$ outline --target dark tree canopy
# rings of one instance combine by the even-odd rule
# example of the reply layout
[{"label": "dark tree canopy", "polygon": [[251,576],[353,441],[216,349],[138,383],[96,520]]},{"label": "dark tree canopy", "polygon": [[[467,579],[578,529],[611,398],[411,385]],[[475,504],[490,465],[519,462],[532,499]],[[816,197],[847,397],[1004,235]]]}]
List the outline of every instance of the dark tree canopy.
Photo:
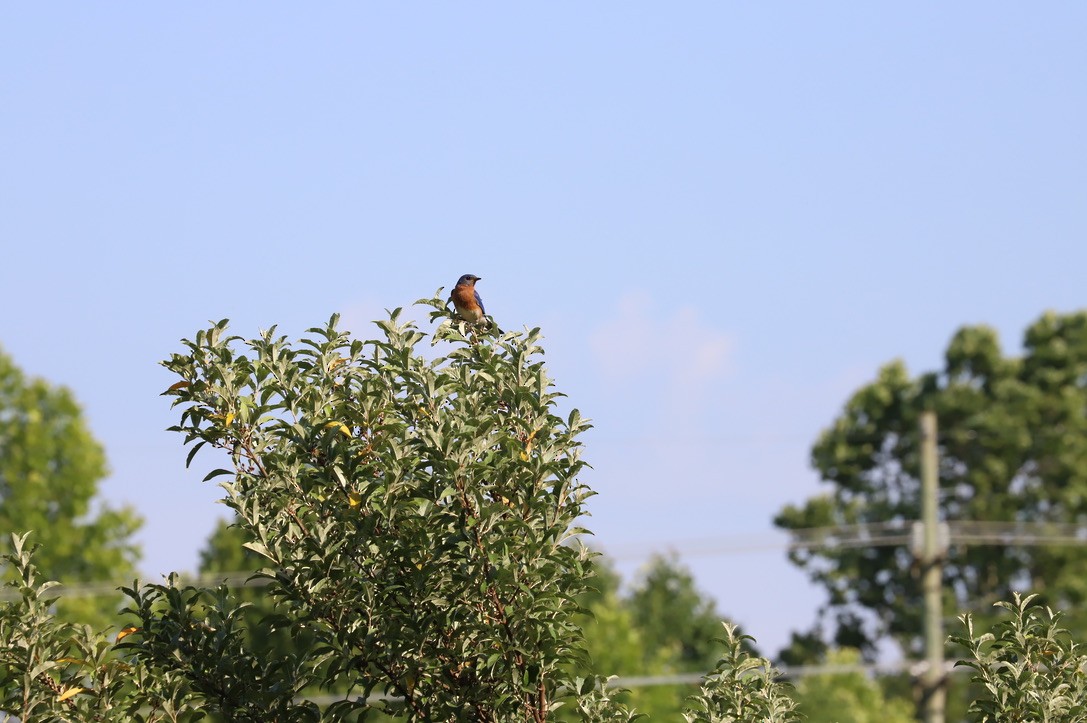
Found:
[{"label": "dark tree canopy", "polygon": [[[786,505],[774,522],[785,529],[901,522],[904,527],[920,517],[918,420],[921,410],[935,410],[939,421],[940,515],[946,522],[1011,522],[1012,537],[1030,523],[1087,523],[1087,312],[1066,314],[1046,313],[1026,330],[1022,357],[1004,356],[995,331],[982,325],[960,328],[947,347],[944,369],[912,377],[898,360],[881,368],[874,381],[858,390],[813,447],[812,462],[831,489],[799,506]],[[829,597],[823,612],[838,644],[858,646],[870,653],[876,640],[889,634],[909,650],[917,650],[921,625],[920,587],[913,557],[904,545],[794,551],[790,558],[828,591]],[[968,610],[987,612],[994,601],[1009,598],[1013,590],[1031,589],[1042,593],[1045,602],[1069,611],[1082,610],[1087,591],[1087,550],[1078,546],[1023,546],[1008,538],[1008,544],[965,544],[954,536],[944,571],[946,613]],[[1073,614],[1065,622],[1082,629],[1087,618]]]}]

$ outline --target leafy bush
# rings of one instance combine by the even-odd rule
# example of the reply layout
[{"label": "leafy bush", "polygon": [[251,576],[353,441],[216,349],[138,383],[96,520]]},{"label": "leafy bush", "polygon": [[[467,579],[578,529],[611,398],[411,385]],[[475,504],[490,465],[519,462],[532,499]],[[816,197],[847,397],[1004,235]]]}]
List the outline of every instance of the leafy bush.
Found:
[{"label": "leafy bush", "polygon": [[725,637],[719,640],[725,647],[725,652],[713,671],[703,678],[700,694],[692,697],[684,717],[687,723],[791,723],[802,719],[795,711],[796,704],[788,694],[789,686],[777,680],[777,674],[769,660],[754,656],[745,650],[744,640],[754,641],[750,636],[738,635],[736,626],[724,623]]},{"label": "leafy bush", "polygon": [[[362,343],[336,328],[336,317],[294,346],[271,330],[248,342],[225,335],[225,321],[201,333],[165,365],[181,378],[169,391],[183,410],[179,430],[193,446],[189,459],[205,444],[225,450],[232,464],[207,476],[230,475],[223,486],[251,548],[269,560],[261,574],[284,613],[263,620],[269,629],[286,628],[315,642],[301,657],[249,668],[238,676],[260,676],[262,689],[283,690],[282,700],[262,702],[259,715],[301,721],[304,711],[284,708],[294,691],[313,682],[362,694],[334,702],[325,714],[342,718],[369,706],[363,699],[375,693],[393,698],[378,705],[423,720],[454,720],[469,710],[472,720],[543,719],[574,686],[562,676],[581,653],[574,598],[586,588],[589,556],[573,539],[590,491],[575,478],[584,465],[576,437],[589,426],[575,410],[562,419],[555,412],[557,398],[539,356],[538,330],[479,338],[447,323],[435,338],[454,343],[450,353],[428,361],[416,348],[427,337],[409,324],[400,325],[397,312],[379,325],[386,338]],[[137,601],[144,628],[134,638],[145,654],[167,666],[169,632],[154,627],[162,609],[175,626],[184,626],[197,593],[153,587]],[[238,703],[207,686],[222,675],[189,681],[230,715],[249,715]],[[218,623],[229,624],[229,596],[213,609]],[[205,655],[218,638],[192,642]],[[232,649],[228,657],[237,660],[245,650]],[[426,302],[443,311],[439,297]]]},{"label": "leafy bush", "polygon": [[1077,723],[1087,720],[1087,658],[1070,638],[1069,632],[1058,626],[1060,614],[1034,603],[1035,595],[1022,596],[1015,592],[1012,602],[996,603],[1011,613],[1010,617],[997,623],[992,633],[976,634],[970,614],[959,617],[966,629],[964,636],[952,636],[952,641],[967,648],[971,658],[957,663],[974,669],[973,681],[979,685],[980,694],[967,711],[978,716],[979,723],[995,723],[1004,721]]},{"label": "leafy bush", "polygon": [[[183,683],[178,677],[155,674],[137,658],[124,659],[116,653],[114,642],[101,633],[92,632],[89,626],[62,621],[55,616],[56,582],[42,581],[32,558],[34,549],[27,545],[28,534],[11,536],[11,551],[0,558],[15,573],[15,579],[7,584],[19,594],[16,600],[0,604],[0,720],[7,714],[24,721],[91,721],[144,723],[199,719],[202,715],[184,701],[187,697]],[[127,629],[117,635],[121,640],[131,631]]]}]

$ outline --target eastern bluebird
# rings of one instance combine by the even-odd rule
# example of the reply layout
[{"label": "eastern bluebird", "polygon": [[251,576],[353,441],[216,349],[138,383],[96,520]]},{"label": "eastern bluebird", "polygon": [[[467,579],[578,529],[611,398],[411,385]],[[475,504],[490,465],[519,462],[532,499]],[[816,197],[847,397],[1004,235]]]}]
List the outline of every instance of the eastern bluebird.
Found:
[{"label": "eastern bluebird", "polygon": [[451,293],[450,299],[454,304],[457,314],[461,319],[474,324],[484,320],[485,310],[481,299],[475,288],[475,283],[482,279],[472,274],[465,274],[460,277]]}]

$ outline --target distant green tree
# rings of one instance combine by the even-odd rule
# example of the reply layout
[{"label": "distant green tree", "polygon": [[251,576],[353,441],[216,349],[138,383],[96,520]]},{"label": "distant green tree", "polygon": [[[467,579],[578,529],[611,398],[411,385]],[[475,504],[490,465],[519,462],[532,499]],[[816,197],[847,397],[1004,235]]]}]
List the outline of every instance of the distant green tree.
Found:
[{"label": "distant green tree", "polygon": [[751,638],[740,634],[736,626],[726,622],[722,637],[722,621],[714,601],[699,590],[690,571],[673,555],[654,555],[639,573],[629,591],[621,593],[621,580],[605,558],[596,558],[595,592],[583,600],[590,616],[583,624],[590,663],[589,671],[598,674],[614,674],[620,677],[617,687],[624,688],[624,678],[661,677],[687,673],[710,677],[701,683],[638,685],[616,696],[652,721],[677,721],[690,714],[697,722],[724,709],[739,717],[713,720],[753,721],[776,720],[791,720],[792,701],[784,694],[790,687],[776,681],[767,661],[758,658]]},{"label": "distant green tree", "polygon": [[[131,508],[114,508],[94,501],[100,482],[107,472],[104,450],[94,439],[71,392],[38,379],[27,378],[9,356],[0,351],[0,552],[9,551],[11,534],[34,530],[34,541],[41,546],[35,561],[44,576],[69,584],[133,579],[140,550],[132,538],[142,522]],[[113,619],[122,599],[119,594],[96,597],[73,597],[61,599],[57,608],[63,618],[104,625]]]},{"label": "distant green tree", "polygon": [[264,567],[264,559],[244,545],[248,541],[242,529],[236,524],[237,518],[233,520],[220,519],[199,554],[198,572],[203,576],[214,576],[221,574],[253,573]]},{"label": "distant green tree", "polygon": [[[835,671],[803,677],[796,685],[795,696],[798,702],[798,711],[807,723],[910,723],[915,720],[913,701],[897,698],[888,698],[878,682],[860,671],[854,672]],[[829,652],[825,662],[831,666],[849,666],[859,664],[862,660],[859,650],[841,649]]]},{"label": "distant green tree", "polygon": [[[715,602],[698,590],[693,575],[674,555],[654,555],[638,575],[628,593],[621,594],[619,578],[604,558],[597,558],[598,572],[593,585],[600,591],[583,603],[592,615],[583,623],[593,671],[599,674],[614,674],[624,677],[656,677],[687,673],[705,674],[714,667],[725,648],[720,639],[722,616],[717,612]],[[654,720],[679,720],[688,697],[698,691],[698,683],[638,686],[621,697],[634,708]],[[750,646],[749,641],[741,638],[741,645]]]},{"label": "distant green tree", "polygon": [[[899,522],[904,527],[920,517],[918,416],[922,410],[935,410],[939,420],[940,514],[944,520],[1019,523],[1070,523],[1087,518],[1087,312],[1064,314],[1046,313],[1026,330],[1021,358],[1003,355],[995,331],[983,326],[964,327],[951,338],[942,370],[911,377],[900,361],[881,368],[875,380],[855,393],[830,428],[823,432],[812,451],[813,464],[832,490],[799,506],[787,505],[774,520],[783,529]],[[913,557],[904,546],[830,547],[792,551],[789,557],[829,593],[822,617],[830,638],[839,646],[858,647],[871,657],[878,641],[892,637],[911,655],[920,652],[921,594]],[[1065,623],[1079,635],[1087,630],[1087,549],[1080,547],[1025,547],[1008,540],[1007,544],[953,544],[944,567],[945,615],[973,609],[983,615],[993,601],[1010,597],[1014,587],[1038,590],[1046,604],[1070,611]]]},{"label": "distant green tree", "polygon": [[585,634],[587,657],[579,662],[579,668],[582,672],[605,671],[609,674],[628,675],[640,672],[644,646],[641,636],[620,597],[621,578],[607,558],[601,555],[593,559],[594,572],[591,585],[577,600],[583,611],[578,617],[578,621]]},{"label": "distant green tree", "polygon": [[813,628],[804,632],[792,631],[789,643],[779,651],[777,659],[779,663],[788,666],[798,666],[822,663],[831,649],[824,638],[824,634],[821,628],[817,625]]},{"label": "distant green tree", "polygon": [[[707,672],[717,662],[723,646],[719,640],[723,616],[717,611],[715,601],[700,591],[692,573],[673,555],[654,555],[635,581],[626,603],[644,640],[647,653],[652,657],[658,649],[675,649],[675,669],[685,672]],[[749,645],[748,638],[742,638],[744,645]]]},{"label": "distant green tree", "polygon": [[[576,669],[583,675],[615,675],[625,677],[660,675],[674,672],[675,649],[669,648],[647,648],[642,632],[635,622],[627,600],[620,595],[621,579],[605,557],[596,557],[594,563],[593,590],[580,601],[586,612],[579,620],[585,636],[587,659]],[[615,693],[616,697],[651,719],[667,720],[677,716],[681,706],[672,687],[643,686]],[[564,720],[577,720],[566,714],[559,717]]]}]

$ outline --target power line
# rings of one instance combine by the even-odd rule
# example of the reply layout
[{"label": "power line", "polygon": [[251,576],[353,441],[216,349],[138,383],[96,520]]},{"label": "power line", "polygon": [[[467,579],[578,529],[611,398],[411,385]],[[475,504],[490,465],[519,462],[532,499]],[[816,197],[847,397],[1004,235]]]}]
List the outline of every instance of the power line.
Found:
[{"label": "power line", "polygon": [[[904,660],[888,663],[829,664],[792,666],[774,666],[774,671],[779,674],[779,679],[796,680],[815,675],[839,675],[857,673],[868,675],[890,675],[908,671],[915,676],[925,666],[924,662],[914,662]],[[608,683],[609,690],[632,689],[663,686],[698,686],[709,673],[696,672],[639,676],[619,676],[611,678]],[[323,707],[344,700],[359,700],[361,696],[352,697],[348,694],[322,694],[297,698],[296,702],[308,701]],[[386,695],[370,695],[366,700],[371,703],[383,701],[402,701],[402,696]],[[965,669],[955,668],[950,663],[945,666],[946,672],[965,672]],[[759,672],[761,668],[753,668],[751,674]]]},{"label": "power line", "polygon": [[[693,539],[673,542],[607,547],[603,550],[607,557],[617,560],[647,557],[662,549],[675,551],[685,556],[712,556],[773,550],[836,549],[906,545],[911,544],[914,521],[889,522],[797,529],[785,531],[792,539],[752,543],[750,535]],[[1011,546],[1087,546],[1087,525],[1073,523],[952,521],[947,523],[950,544],[1006,545]],[[180,578],[184,584],[213,587],[224,585],[231,588],[267,586],[272,581],[261,577],[253,578],[253,571],[233,571]],[[63,583],[57,590],[65,595],[75,597],[113,594],[129,582]],[[18,599],[17,592],[0,590],[0,600]]]},{"label": "power line", "polygon": [[[858,548],[909,545],[913,542],[915,521],[904,520],[888,522],[782,530],[790,539],[771,539],[765,535],[762,540],[754,540],[752,535],[741,535],[698,538],[662,544],[619,545],[604,547],[603,552],[611,559],[618,560],[647,557],[662,549],[674,551],[686,557],[727,555],[776,550],[792,551],[801,550]],[[945,524],[949,544],[1023,546],[1087,546],[1087,525],[1073,523],[952,521]]]},{"label": "power line", "polygon": [[[890,442],[904,442],[917,443],[916,435],[904,431],[871,434],[852,431],[837,433],[832,427],[813,433],[798,432],[792,433],[735,433],[691,434],[664,436],[653,434],[607,434],[598,436],[589,431],[585,437],[591,436],[592,445],[638,446],[647,445],[656,446],[682,444],[721,445],[746,444],[778,444],[802,442],[806,447],[817,445],[825,435],[844,437],[849,444],[882,444]],[[968,441],[987,440],[1002,441],[998,435],[979,434],[976,430],[950,430],[939,432],[936,438],[940,444],[961,444]]]},{"label": "power line", "polygon": [[[611,546],[603,548],[604,555],[613,560],[643,559],[663,550],[672,550],[685,557],[717,556],[779,550],[785,551],[874,547],[910,545],[913,537],[913,521],[888,522],[798,529],[783,531],[790,539],[767,539],[753,543],[751,535],[720,536],[662,543]],[[1025,546],[1087,546],[1087,525],[1073,523],[952,521],[946,523],[949,543],[964,545]],[[233,571],[180,578],[184,584],[209,587],[224,585],[230,588],[263,587],[272,583],[268,578],[254,577],[253,571]],[[89,597],[115,595],[121,587],[132,583],[125,581],[62,584],[56,590],[69,597]],[[0,589],[0,602],[19,599],[17,590]]]},{"label": "power line", "polygon": [[1074,523],[1034,522],[1005,522],[953,521],[947,523],[951,533],[952,543],[971,544],[1021,546],[1074,546],[1087,544],[1087,525]]}]

